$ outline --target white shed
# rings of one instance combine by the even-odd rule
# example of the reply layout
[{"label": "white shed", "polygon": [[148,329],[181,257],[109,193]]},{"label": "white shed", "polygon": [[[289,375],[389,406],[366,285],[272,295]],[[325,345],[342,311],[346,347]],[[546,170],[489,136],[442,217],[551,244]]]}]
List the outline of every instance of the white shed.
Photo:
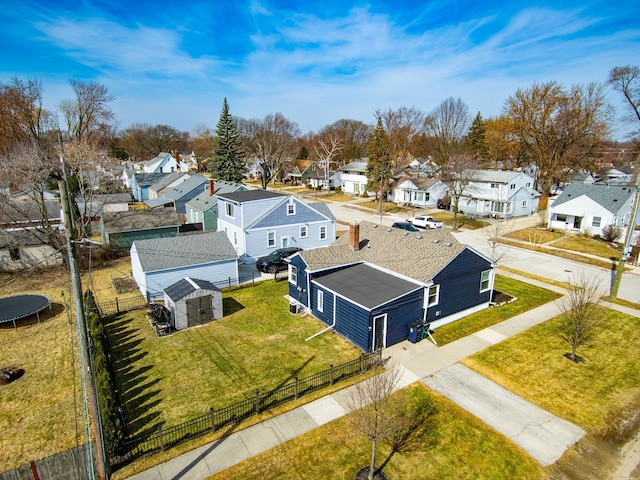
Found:
[{"label": "white shed", "polygon": [[206,324],[213,320],[223,318],[223,303],[221,291],[209,281],[185,277],[185,278],[164,289],[164,304],[170,313],[170,321],[173,328],[180,330],[193,326]]}]

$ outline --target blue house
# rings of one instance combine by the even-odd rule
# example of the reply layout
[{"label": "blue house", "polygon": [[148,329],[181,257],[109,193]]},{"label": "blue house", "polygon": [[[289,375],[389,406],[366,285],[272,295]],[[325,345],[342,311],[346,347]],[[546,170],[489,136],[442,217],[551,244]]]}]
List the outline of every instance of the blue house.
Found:
[{"label": "blue house", "polygon": [[393,345],[408,338],[410,322],[429,323],[432,329],[444,325],[489,306],[493,290],[494,268],[491,260],[469,247],[459,244],[447,229],[428,230],[414,233],[365,222],[350,225],[350,231],[327,248],[299,252],[289,258],[289,299],[291,304],[307,311],[366,352]]}]

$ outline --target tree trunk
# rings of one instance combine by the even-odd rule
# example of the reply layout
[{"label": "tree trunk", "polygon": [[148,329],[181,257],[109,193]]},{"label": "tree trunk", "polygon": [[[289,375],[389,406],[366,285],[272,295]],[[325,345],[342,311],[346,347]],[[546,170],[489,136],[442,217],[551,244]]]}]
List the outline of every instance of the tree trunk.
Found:
[{"label": "tree trunk", "polygon": [[371,458],[368,477],[368,480],[373,480],[374,475],[375,471],[375,461],[376,443],[377,443],[375,439],[372,440],[372,445]]}]

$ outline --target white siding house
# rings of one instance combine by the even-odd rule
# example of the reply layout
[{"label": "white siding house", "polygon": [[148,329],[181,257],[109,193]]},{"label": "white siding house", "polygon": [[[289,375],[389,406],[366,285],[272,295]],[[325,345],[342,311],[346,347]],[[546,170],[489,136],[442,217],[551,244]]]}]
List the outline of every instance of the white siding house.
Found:
[{"label": "white siding house", "polygon": [[490,216],[503,218],[527,216],[537,212],[540,194],[533,189],[534,178],[523,172],[514,171],[472,170],[469,174],[469,181],[461,195],[458,205],[458,210],[465,215],[474,216]]},{"label": "white siding house", "polygon": [[216,285],[237,285],[239,276],[236,252],[223,232],[209,232],[207,233],[186,235],[169,238],[138,240],[133,243],[130,250],[132,274],[143,296],[150,301],[163,298],[163,291],[169,286],[186,277],[196,278],[208,281]]},{"label": "white siding house", "polygon": [[268,254],[278,248],[296,246],[306,250],[330,245],[335,239],[335,218],[325,204],[319,202],[308,204],[295,197],[265,190],[250,190],[218,195],[218,221],[217,228],[219,232],[225,232],[241,260],[252,264],[259,257]]},{"label": "white siding house", "polygon": [[408,204],[417,207],[435,207],[438,200],[445,196],[450,188],[438,178],[411,177],[409,178],[401,178],[398,184],[393,190],[393,201],[398,204]]},{"label": "white siding house", "polygon": [[360,195],[365,193],[368,181],[366,173],[368,161],[366,160],[352,162],[344,166],[339,168],[341,187],[343,193]]}]

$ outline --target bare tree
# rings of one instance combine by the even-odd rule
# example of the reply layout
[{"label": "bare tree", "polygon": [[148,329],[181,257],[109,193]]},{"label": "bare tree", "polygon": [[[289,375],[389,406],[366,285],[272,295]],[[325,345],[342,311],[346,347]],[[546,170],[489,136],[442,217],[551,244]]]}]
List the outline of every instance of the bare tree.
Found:
[{"label": "bare tree", "polygon": [[451,96],[429,113],[426,123],[426,127],[427,135],[431,137],[430,141],[433,151],[433,158],[438,165],[445,167],[453,155],[463,151],[463,141],[468,131],[472,121],[467,105],[460,99],[455,99]]},{"label": "bare tree", "polygon": [[339,154],[343,147],[343,145],[339,137],[336,133],[331,133],[322,138],[318,138],[317,144],[314,146],[314,150],[319,160],[318,161],[324,172],[325,178],[325,183],[328,193],[330,193],[329,181],[328,179],[331,165],[336,156]]},{"label": "bare tree", "polygon": [[578,362],[579,358],[576,354],[577,348],[586,344],[592,339],[596,328],[601,324],[603,316],[599,307],[600,301],[599,287],[600,283],[599,278],[582,271],[570,277],[567,295],[558,301],[562,312],[560,331],[560,337],[571,346],[571,352],[567,355],[573,362]]},{"label": "bare tree", "polygon": [[487,226],[482,229],[491,251],[490,258],[496,266],[501,260],[505,258],[508,253],[508,249],[499,239],[512,232],[514,227],[512,220],[498,218],[489,222]]},{"label": "bare tree", "polygon": [[468,187],[470,182],[475,164],[475,159],[473,154],[467,152],[456,154],[452,156],[442,170],[442,181],[450,188],[448,193],[451,198],[451,206],[454,216],[453,228],[455,231],[458,227],[458,219],[459,203],[463,194]]},{"label": "bare tree", "polygon": [[[130,158],[140,161],[150,159],[162,152],[185,151],[189,143],[189,133],[180,131],[172,126],[158,124],[154,126],[147,124],[135,123],[120,133],[122,146]],[[211,155],[213,148],[207,154]]]},{"label": "bare tree", "polygon": [[104,124],[109,124],[115,119],[115,115],[108,107],[108,103],[114,100],[115,96],[104,86],[96,82],[87,82],[79,80],[70,80],[69,83],[75,93],[75,98],[71,100],[62,100],[59,104],[59,108],[64,117],[68,138],[72,138],[76,141],[91,141],[97,138]]},{"label": "bare tree", "polygon": [[369,125],[357,120],[346,119],[342,119],[322,128],[316,138],[325,138],[332,135],[337,135],[343,147],[335,159],[339,165],[343,165],[355,160],[362,158],[366,155],[366,147],[374,126]]},{"label": "bare tree", "polygon": [[504,115],[509,117],[513,129],[512,133],[527,153],[529,161],[536,163],[538,188],[545,195],[549,194],[554,183],[559,180],[564,180],[564,176],[570,171],[587,163],[597,154],[597,150],[609,130],[608,123],[612,112],[605,100],[604,86],[594,82],[585,86],[575,85],[566,91],[558,82],[551,81],[543,84],[534,83],[532,87],[519,90],[507,99],[504,109]]},{"label": "bare tree", "polygon": [[266,115],[263,120],[251,120],[237,119],[238,130],[247,155],[257,159],[261,178],[262,188],[266,189],[269,183],[278,177],[282,178],[286,163],[292,160],[296,154],[297,138],[301,133],[297,124],[289,120],[280,113]]},{"label": "bare tree", "polygon": [[403,106],[395,110],[389,109],[384,111],[376,110],[375,114],[376,118],[381,118],[388,139],[390,151],[390,155],[393,166],[405,165],[411,161],[411,149],[417,137],[425,133],[427,117],[424,112],[414,107],[407,107]]}]

